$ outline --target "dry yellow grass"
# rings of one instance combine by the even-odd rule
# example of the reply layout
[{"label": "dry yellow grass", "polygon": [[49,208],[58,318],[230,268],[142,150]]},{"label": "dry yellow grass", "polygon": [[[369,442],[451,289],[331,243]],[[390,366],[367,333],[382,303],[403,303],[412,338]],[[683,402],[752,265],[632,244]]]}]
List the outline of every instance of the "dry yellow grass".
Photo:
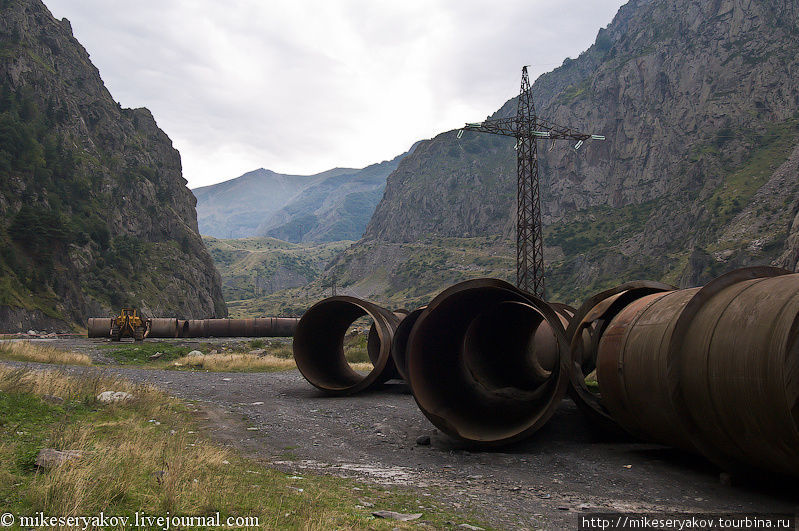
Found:
[{"label": "dry yellow grass", "polygon": [[60,350],[45,344],[31,342],[29,341],[6,341],[0,342],[0,358],[13,360],[37,362],[42,363],[59,364],[82,365],[86,366],[91,365],[91,360],[87,355],[79,353]]},{"label": "dry yellow grass", "polygon": [[218,372],[241,371],[273,371],[294,369],[296,365],[292,358],[282,358],[271,355],[260,356],[246,353],[236,353],[226,354],[222,353],[191,357],[186,356],[174,361],[174,366],[182,366]]},{"label": "dry yellow grass", "polygon": [[[332,478],[307,476],[299,483],[285,474],[265,468],[256,462],[243,459],[233,451],[219,446],[196,434],[180,402],[153,388],[93,374],[76,377],[52,370],[33,371],[0,367],[0,395],[55,395],[65,398],[65,404],[84,404],[80,412],[64,415],[62,419],[40,427],[49,432],[43,440],[52,449],[81,451],[80,457],[50,469],[29,474],[14,468],[18,443],[0,440],[0,490],[5,486],[14,485],[24,493],[18,510],[30,514],[36,511],[67,517],[105,513],[129,514],[136,510],[151,515],[210,515],[219,510],[223,516],[241,516],[258,517],[261,528],[316,529],[412,528],[409,524],[377,521],[369,518],[368,511],[353,508],[358,501],[348,482]],[[102,405],[95,402],[96,395],[106,390],[131,392],[135,399],[116,404]],[[389,507],[390,493],[374,494],[384,499]],[[365,487],[357,495],[369,495]],[[76,420],[75,414],[92,421]]]}]

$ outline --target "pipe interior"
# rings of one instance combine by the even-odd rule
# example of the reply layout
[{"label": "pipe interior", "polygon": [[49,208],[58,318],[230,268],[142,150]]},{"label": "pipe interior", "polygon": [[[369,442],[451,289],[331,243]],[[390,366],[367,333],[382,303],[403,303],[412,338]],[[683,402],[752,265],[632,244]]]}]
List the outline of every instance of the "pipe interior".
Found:
[{"label": "pipe interior", "polygon": [[[559,356],[556,337],[549,326],[543,327],[544,317],[515,292],[499,289],[474,289],[453,294],[442,301],[416,324],[408,350],[408,370],[414,394],[420,406],[439,427],[467,439],[478,441],[497,441],[510,438],[533,426],[546,409],[557,383]],[[536,374],[536,364],[551,374]]]}]

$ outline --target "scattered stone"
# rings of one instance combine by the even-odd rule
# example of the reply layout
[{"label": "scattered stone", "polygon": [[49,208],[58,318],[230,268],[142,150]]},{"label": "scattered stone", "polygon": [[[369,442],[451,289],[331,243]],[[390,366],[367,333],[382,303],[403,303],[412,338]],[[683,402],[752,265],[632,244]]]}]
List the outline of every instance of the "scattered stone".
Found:
[{"label": "scattered stone", "polygon": [[258,356],[262,356],[266,354],[266,350],[264,349],[254,349],[250,351],[249,350],[249,354]]},{"label": "scattered stone", "polygon": [[224,465],[228,465],[231,463],[227,460],[223,460],[222,463]]},{"label": "scattered stone", "polygon": [[125,392],[120,391],[116,392],[112,391],[107,391],[100,393],[97,397],[97,401],[104,403],[113,403],[126,401],[134,398],[132,394]]},{"label": "scattered stone", "polygon": [[416,444],[422,446],[427,446],[431,444],[431,437],[428,435],[422,435],[416,438]]},{"label": "scattered stone", "polygon": [[570,509],[569,507],[561,506],[557,508],[557,509],[561,511],[570,511]]},{"label": "scattered stone", "polygon": [[62,451],[53,449],[46,448],[40,450],[35,461],[35,465],[41,468],[48,469],[57,467],[69,461],[78,459],[82,457],[82,452],[77,450],[66,450]]},{"label": "scattered stone", "polygon": [[264,405],[264,402],[260,401],[255,402],[251,403],[251,405],[255,406]]},{"label": "scattered stone", "polygon": [[213,355],[218,354],[218,350],[216,349],[214,349],[210,351],[209,355]]},{"label": "scattered stone", "polygon": [[27,333],[27,335],[33,336],[38,335],[38,332],[34,330],[28,330]]},{"label": "scattered stone", "polygon": [[155,360],[160,358],[164,355],[163,354],[162,352],[157,352],[150,356],[149,357],[150,360]]},{"label": "scattered stone", "polygon": [[64,399],[60,397],[52,395],[43,395],[41,399],[48,403],[57,404],[62,404],[64,403]]},{"label": "scattered stone", "polygon": [[186,357],[189,358],[193,358],[200,357],[204,356],[202,352],[197,350],[192,350],[194,351],[189,352]]},{"label": "scattered stone", "polygon": [[458,527],[475,531],[483,531],[484,529],[485,528],[470,525],[470,524],[463,523],[458,525]]},{"label": "scattered stone", "polygon": [[361,505],[365,507],[373,507],[374,505],[375,504],[361,499],[358,499],[358,500],[360,504]]},{"label": "scattered stone", "polygon": [[233,380],[230,378],[222,378],[222,381],[229,382]]},{"label": "scattered stone", "polygon": [[372,515],[378,518],[391,519],[401,521],[410,521],[418,519],[422,517],[422,513],[405,514],[391,511],[383,510],[372,512]]}]

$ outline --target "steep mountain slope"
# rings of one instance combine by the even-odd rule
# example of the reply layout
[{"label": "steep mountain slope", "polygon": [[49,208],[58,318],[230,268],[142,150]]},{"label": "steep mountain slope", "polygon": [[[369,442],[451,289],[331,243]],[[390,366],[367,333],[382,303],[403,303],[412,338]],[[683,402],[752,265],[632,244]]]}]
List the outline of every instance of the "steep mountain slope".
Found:
[{"label": "steep mountain slope", "polygon": [[[590,142],[577,152],[566,142],[539,144],[549,297],[575,302],[586,294],[617,282],[637,278],[661,279],[686,285],[704,282],[713,275],[736,266],[777,262],[786,252],[786,236],[796,214],[794,206],[799,194],[799,181],[793,162],[799,136],[799,4],[796,0],[633,0],[625,5],[588,51],[535,81],[533,91],[539,113],[555,122],[609,137],[606,142]],[[453,130],[421,144],[388,179],[386,190],[361,242],[343,254],[332,267],[353,292],[382,299],[412,286],[418,280],[401,281],[412,256],[400,252],[411,242],[434,238],[497,237],[507,242],[506,256],[513,256],[516,164],[512,140],[466,132],[459,141]],[[513,116],[517,102],[512,98],[493,117]],[[458,264],[444,259],[440,267],[456,272]],[[433,293],[444,286],[430,284],[416,287]],[[430,250],[444,256],[454,243]],[[481,273],[468,271],[460,279]]]},{"label": "steep mountain slope", "polygon": [[387,178],[397,167],[400,161],[409,154],[404,153],[392,160],[378,163],[356,171],[328,177],[305,189],[284,207],[273,215],[257,229],[257,233],[291,242],[326,242],[359,239],[363,234],[364,230],[383,194]]},{"label": "steep mountain slope", "polygon": [[262,168],[244,174],[239,177],[217,184],[194,189],[193,193],[197,199],[197,215],[200,233],[219,238],[238,238],[256,235],[261,224],[298,196],[305,189],[327,178],[350,174],[358,170],[346,168],[338,168],[314,175],[307,176],[279,174]]},{"label": "steep mountain slope", "polygon": [[187,317],[225,316],[227,312],[221,293],[219,276],[198,234],[194,199],[181,174],[180,156],[147,109],[122,109],[110,96],[84,48],[73,37],[68,20],[56,21],[40,0],[3,0],[0,4],[0,224],[0,331],[34,328],[64,328],[66,323],[85,324],[86,315],[102,315],[122,305],[136,305],[148,314],[177,314]]}]

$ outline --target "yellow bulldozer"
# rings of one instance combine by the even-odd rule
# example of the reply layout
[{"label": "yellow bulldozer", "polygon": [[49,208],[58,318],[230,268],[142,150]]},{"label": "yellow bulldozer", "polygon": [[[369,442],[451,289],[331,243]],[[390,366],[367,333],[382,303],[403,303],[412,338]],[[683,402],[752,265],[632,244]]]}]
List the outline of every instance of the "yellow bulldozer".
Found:
[{"label": "yellow bulldozer", "polygon": [[131,337],[136,341],[141,341],[145,338],[146,328],[145,321],[139,316],[135,308],[122,308],[120,314],[112,319],[111,324],[111,337],[112,341],[119,341],[124,337]]}]

